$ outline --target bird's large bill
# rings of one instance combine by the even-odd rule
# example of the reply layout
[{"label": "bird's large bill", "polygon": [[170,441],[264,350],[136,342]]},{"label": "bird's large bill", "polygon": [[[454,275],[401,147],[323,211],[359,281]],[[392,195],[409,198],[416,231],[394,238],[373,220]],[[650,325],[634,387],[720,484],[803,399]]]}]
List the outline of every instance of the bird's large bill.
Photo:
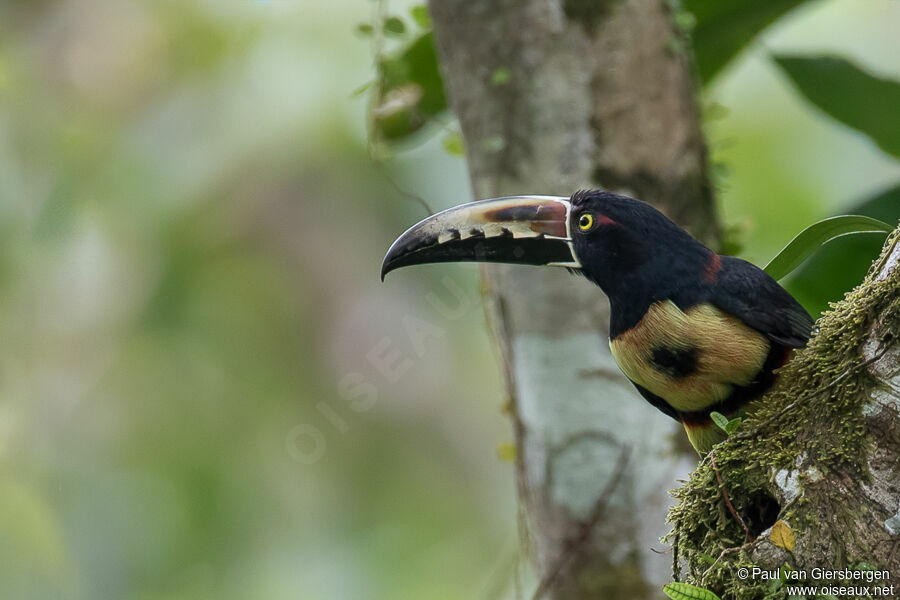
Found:
[{"label": "bird's large bill", "polygon": [[399,237],[389,249],[382,266],[382,280],[389,271],[409,265],[444,262],[494,262],[533,265],[545,265],[581,268],[573,252],[570,225],[571,205],[568,198],[552,196],[514,196],[471,202],[440,212],[416,224]]}]

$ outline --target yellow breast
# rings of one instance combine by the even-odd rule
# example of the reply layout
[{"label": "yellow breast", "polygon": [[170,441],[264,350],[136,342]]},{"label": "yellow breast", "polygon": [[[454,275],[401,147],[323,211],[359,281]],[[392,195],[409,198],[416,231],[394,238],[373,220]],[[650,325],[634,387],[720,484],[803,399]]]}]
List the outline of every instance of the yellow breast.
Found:
[{"label": "yellow breast", "polygon": [[660,397],[677,410],[684,412],[701,410],[726,399],[735,385],[744,386],[750,383],[761,370],[769,351],[769,343],[764,336],[733,317],[708,304],[697,305],[683,312],[670,300],[653,304],[639,323],[610,342],[611,352],[621,370],[633,381]]}]

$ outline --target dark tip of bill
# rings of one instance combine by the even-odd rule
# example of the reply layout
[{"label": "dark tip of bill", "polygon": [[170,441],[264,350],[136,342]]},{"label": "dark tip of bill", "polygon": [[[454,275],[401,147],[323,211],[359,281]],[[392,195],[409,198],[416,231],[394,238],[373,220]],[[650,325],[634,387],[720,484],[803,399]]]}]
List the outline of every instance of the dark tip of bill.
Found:
[{"label": "dark tip of bill", "polygon": [[384,282],[386,276],[389,272],[393,270],[386,257],[382,264],[380,276],[382,282]]}]

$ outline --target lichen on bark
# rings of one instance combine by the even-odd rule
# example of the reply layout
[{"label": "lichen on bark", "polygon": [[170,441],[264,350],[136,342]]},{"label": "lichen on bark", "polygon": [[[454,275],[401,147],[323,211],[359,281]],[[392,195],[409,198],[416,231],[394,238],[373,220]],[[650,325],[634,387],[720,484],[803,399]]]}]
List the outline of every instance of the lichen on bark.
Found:
[{"label": "lichen on bark", "polygon": [[[681,564],[674,565],[676,579],[686,564],[686,581],[712,590],[727,599],[783,598],[786,590],[775,581],[737,577],[738,568],[840,569],[862,564],[900,574],[900,537],[889,527],[898,501],[897,469],[900,464],[900,370],[896,366],[900,335],[900,270],[896,263],[900,250],[900,228],[888,237],[881,257],[874,262],[865,280],[820,318],[808,347],[796,353],[780,374],[778,386],[763,397],[737,433],[713,449],[714,462],[706,457],[683,486],[672,493],[679,500],[668,516],[673,529],[669,535]],[[760,498],[776,500],[778,510],[756,525],[764,529],[780,519],[788,523],[798,540],[792,552],[774,545],[765,531],[746,544],[744,531],[724,502],[724,493],[745,521],[759,520]],[[718,469],[725,491],[721,490],[714,470]]]}]

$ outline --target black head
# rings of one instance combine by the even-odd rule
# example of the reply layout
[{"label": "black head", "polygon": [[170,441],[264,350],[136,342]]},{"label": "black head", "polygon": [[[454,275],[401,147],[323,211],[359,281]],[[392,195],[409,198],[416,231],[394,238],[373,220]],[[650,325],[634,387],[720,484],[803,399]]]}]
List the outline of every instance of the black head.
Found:
[{"label": "black head", "polygon": [[653,295],[670,293],[670,286],[686,281],[684,271],[695,274],[708,262],[711,252],[682,229],[649,204],[627,197],[599,190],[581,190],[571,197],[571,229],[573,252],[581,265],[581,273],[602,288],[612,299],[626,301],[636,295],[646,295],[651,288]]}]

